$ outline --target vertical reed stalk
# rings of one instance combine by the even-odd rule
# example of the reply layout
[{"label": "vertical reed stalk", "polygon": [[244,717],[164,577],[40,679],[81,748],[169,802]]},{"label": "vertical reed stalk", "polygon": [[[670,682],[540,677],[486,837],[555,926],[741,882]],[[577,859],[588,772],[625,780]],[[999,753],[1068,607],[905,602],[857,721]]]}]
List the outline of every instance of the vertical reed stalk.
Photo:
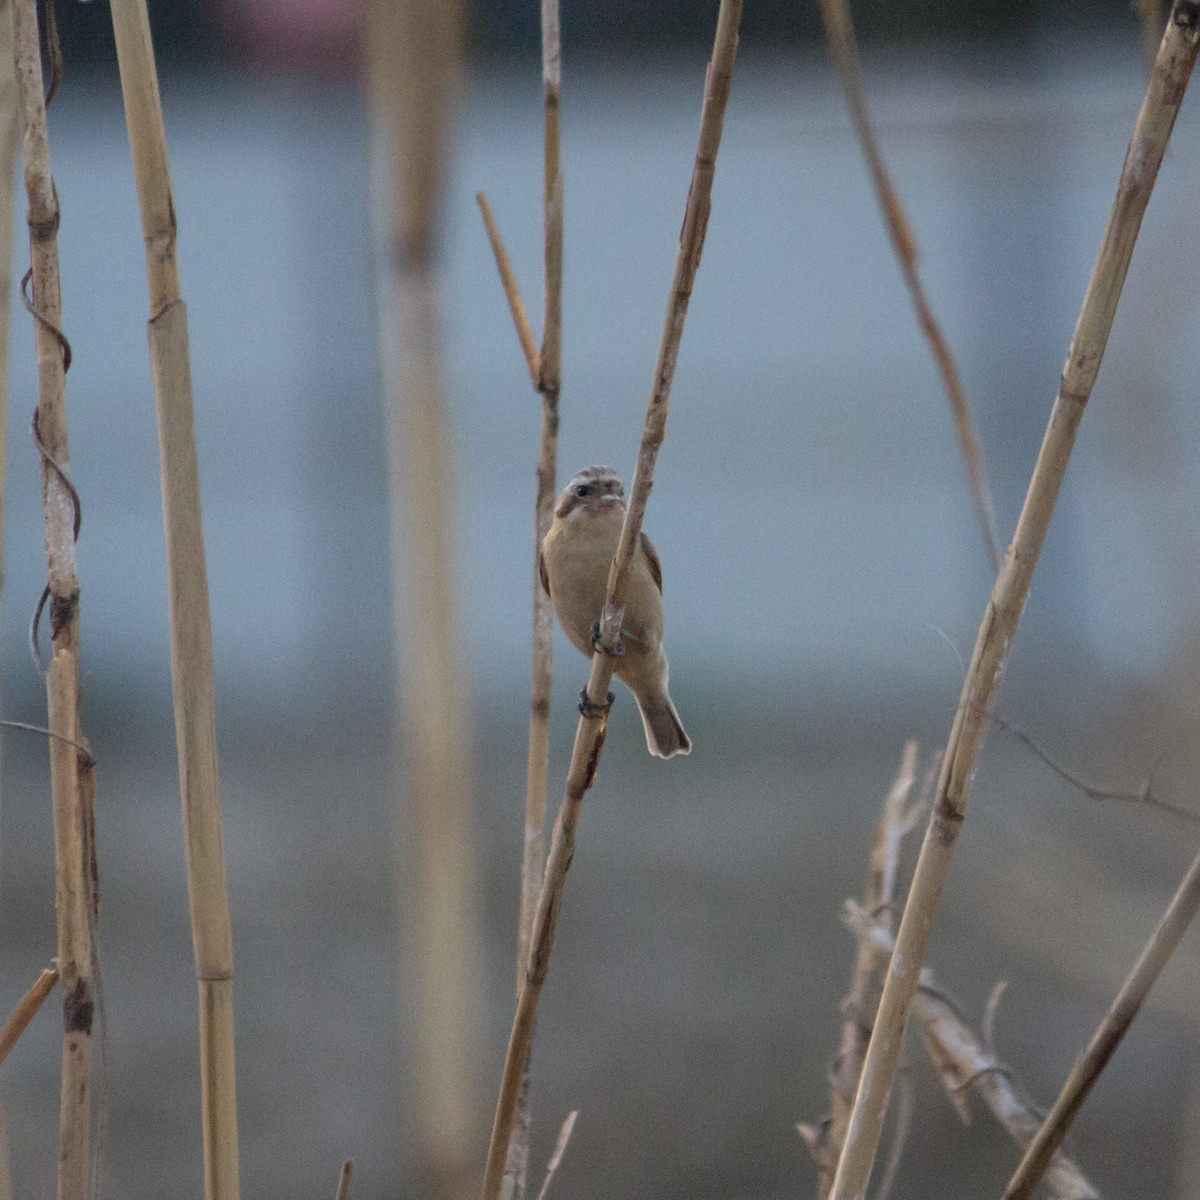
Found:
[{"label": "vertical reed stalk", "polygon": [[92,881],[89,856],[91,811],[88,805],[90,762],[80,751],[79,690],[79,593],[75,554],[77,499],[67,477],[68,454],[65,379],[68,354],[63,334],[57,239],[60,212],[52,175],[45,107],[36,0],[16,0],[13,9],[14,57],[19,98],[30,247],[39,389],[34,431],[42,458],[42,486],[52,653],[46,677],[56,868],[57,960],[63,999],[63,1042],[58,1189],[59,1200],[85,1200],[89,1176],[88,1152],[91,1112],[92,1027],[94,1007]]},{"label": "vertical reed stalk", "polygon": [[[549,724],[553,670],[553,619],[549,597],[541,585],[538,563],[541,543],[551,523],[556,490],[562,334],[563,213],[563,182],[560,166],[561,128],[561,50],[558,0],[541,0],[544,121],[543,227],[544,233],[544,315],[537,387],[542,399],[541,427],[536,475],[532,583],[531,705],[528,750],[524,848],[522,865],[516,988],[519,998],[544,871],[549,754]],[[532,1118],[529,1093],[529,1064],[527,1060],[518,1096],[518,1104],[506,1170],[516,1200],[525,1195]]]},{"label": "vertical reed stalk", "polygon": [[[12,255],[18,96],[14,69],[12,0],[0,0],[0,450],[7,446],[8,376],[10,312],[12,289]],[[5,524],[6,472],[6,455],[0,451],[0,563],[3,559]],[[3,598],[2,571],[0,573],[0,602]]]},{"label": "vertical reed stalk", "polygon": [[111,9],[145,245],[149,299],[148,346],[157,407],[168,583],[174,711],[198,999],[203,1150],[206,1200],[238,1200],[239,1182],[232,974],[232,940],[222,834],[214,700],[214,667],[185,305],[182,299],[176,255],[176,223],[157,75],[145,0],[112,0]]},{"label": "vertical reed stalk", "polygon": [[[707,72],[697,151],[684,216],[671,291],[624,523],[609,575],[606,602],[600,625],[600,644],[609,651],[594,653],[586,693],[593,706],[605,704],[614,669],[613,652],[619,640],[624,582],[641,529],[659,448],[665,436],[669,398],[690,297],[699,265],[709,216],[716,160],[735,62],[742,0],[721,0],[712,57]],[[566,874],[574,853],[575,834],[585,794],[594,781],[607,723],[606,716],[580,715],[570,762],[565,797],[557,818],[531,936],[524,983],[519,994],[503,1070],[485,1167],[482,1200],[497,1200],[510,1142],[522,1076],[529,1056],[540,993],[547,975]]]},{"label": "vertical reed stalk", "polygon": [[1043,1176],[1094,1085],[1124,1037],[1154,983],[1176,949],[1200,907],[1200,858],[1199,854],[1194,860],[1154,931],[1086,1048],[1076,1061],[1059,1095],[1028,1147],[1004,1194],[1004,1200],[1027,1200]]},{"label": "vertical reed stalk", "polygon": [[391,523],[393,631],[397,676],[396,742],[403,764],[397,791],[397,831],[403,830],[405,880],[400,900],[407,924],[415,1053],[417,1171],[423,1195],[461,1197],[469,1187],[471,1150],[479,1114],[477,1053],[481,1022],[477,988],[479,941],[476,899],[471,718],[462,660],[451,500],[454,484],[443,372],[438,251],[443,187],[462,65],[463,8],[459,0],[380,0],[372,6],[368,63],[378,166],[380,242],[380,339],[384,373]]},{"label": "vertical reed stalk", "polygon": [[1194,0],[1176,0],[1132,135],[1094,269],[1085,295],[1056,398],[1012,544],[1008,548],[985,611],[946,748],[931,815],[890,964],[832,1194],[835,1200],[856,1200],[865,1195],[900,1054],[903,1029],[918,982],[920,968],[967,805],[970,785],[990,723],[992,710],[1080,422],[1098,374],[1137,235],[1196,56],[1200,7]]}]

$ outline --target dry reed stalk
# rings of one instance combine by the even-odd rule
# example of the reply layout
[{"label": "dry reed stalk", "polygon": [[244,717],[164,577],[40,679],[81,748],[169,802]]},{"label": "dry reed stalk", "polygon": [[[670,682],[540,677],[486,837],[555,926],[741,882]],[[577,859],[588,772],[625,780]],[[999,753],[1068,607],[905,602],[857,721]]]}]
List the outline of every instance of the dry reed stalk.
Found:
[{"label": "dry reed stalk", "polygon": [[0,1029],[0,1064],[4,1061],[14,1046],[58,981],[59,973],[57,969],[51,968],[42,971]]},{"label": "dry reed stalk", "polygon": [[1197,855],[1134,966],[1125,980],[1088,1045],[1076,1061],[1056,1101],[1039,1128],[1004,1193],[1004,1200],[1028,1200],[1099,1076],[1123,1039],[1151,988],[1173,953],[1200,907],[1200,855]]},{"label": "dry reed stalk", "polygon": [[[823,1200],[828,1196],[846,1130],[871,1031],[869,1006],[876,971],[883,953],[869,937],[859,935],[849,989],[842,1003],[843,1025],[838,1054],[830,1080],[831,1105],[829,1118],[819,1126],[801,1125],[797,1127],[819,1169],[818,1195]],[[872,850],[863,904],[864,911],[876,915],[883,927],[890,930],[901,846],[906,827],[907,806],[915,781],[918,743],[910,740],[905,744],[897,774],[885,798]]]},{"label": "dry reed stalk", "polygon": [[[970,1029],[946,995],[937,988],[931,972],[923,967],[913,1007],[928,1052],[951,1103],[966,1124],[970,1119],[965,1093],[973,1088],[1017,1145],[1023,1149],[1031,1143],[1041,1121],[1040,1114],[1019,1082]],[[1077,1165],[1059,1151],[1054,1154],[1045,1182],[1057,1200],[1098,1200],[1099,1195]],[[859,938],[867,937],[883,955],[891,952],[895,944],[892,935],[862,909],[853,909],[847,913],[847,923]]]},{"label": "dry reed stalk", "polygon": [[339,1179],[335,1195],[335,1200],[347,1200],[351,1180],[353,1171],[353,1160],[349,1160],[344,1161],[339,1174]]},{"label": "dry reed stalk", "polygon": [[[620,632],[625,578],[641,529],[659,447],[664,440],[671,387],[691,293],[701,256],[710,209],[716,160],[735,61],[742,0],[721,0],[712,56],[707,72],[697,150],[684,216],[670,296],[623,527],[610,571],[597,651],[593,656],[585,694],[597,713],[607,702]],[[484,1173],[482,1200],[495,1200],[499,1194],[524,1068],[529,1056],[540,993],[547,974],[566,873],[574,853],[575,832],[586,792],[594,780],[607,726],[607,714],[580,716],[567,777],[566,793],[557,818],[534,923],[525,970],[507,1050]]]},{"label": "dry reed stalk", "polygon": [[878,1145],[887,1100],[897,1068],[904,1025],[916,988],[921,964],[968,800],[970,783],[991,721],[992,709],[1083,412],[1097,376],[1141,221],[1192,69],[1199,39],[1200,7],[1192,0],[1176,0],[1134,129],[1094,269],[1088,285],[1053,409],[1013,540],[1005,556],[983,618],[946,749],[932,811],[890,965],[832,1195],[838,1200],[857,1200],[864,1195]]},{"label": "dry reed stalk", "polygon": [[149,355],[156,400],[168,584],[174,712],[198,1002],[203,1154],[206,1200],[238,1200],[239,1182],[234,1031],[232,939],[223,841],[214,701],[212,639],[193,410],[186,307],[182,299],[176,253],[176,221],[156,67],[145,0],[112,0],[111,10],[145,246],[150,317],[147,326]]},{"label": "dry reed stalk", "polygon": [[[556,491],[562,335],[563,214],[563,180],[561,172],[561,44],[558,0],[541,0],[544,129],[543,180],[544,295],[543,334],[535,385],[541,396],[542,408],[534,504],[534,541],[531,562],[532,616],[531,659],[531,702],[528,747],[525,822],[515,991],[519,999],[544,872],[549,758],[549,726],[553,672],[553,617],[550,600],[540,581],[539,558],[541,543],[552,521]],[[526,1059],[505,1172],[517,1200],[525,1195],[532,1119],[529,1080],[530,1062]]]},{"label": "dry reed stalk", "polygon": [[397,835],[402,828],[407,860],[400,908],[407,916],[415,1054],[415,1157],[424,1195],[462,1196],[473,1188],[471,1156],[478,1118],[478,926],[476,906],[471,722],[462,662],[451,508],[453,478],[442,369],[437,242],[442,189],[461,64],[463,10],[459,0],[378,0],[371,10],[368,64],[381,198],[377,207],[387,257],[380,273],[380,338],[384,371],[393,584],[393,635],[397,667],[395,744],[398,752]]},{"label": "dry reed stalk", "polygon": [[79,586],[76,573],[77,496],[67,477],[68,452],[65,377],[69,353],[63,336],[57,241],[59,207],[51,171],[36,0],[16,0],[13,9],[14,59],[20,106],[38,369],[38,402],[33,430],[42,458],[42,483],[52,654],[46,674],[50,761],[56,860],[57,967],[61,978],[64,1029],[58,1183],[58,1200],[84,1200],[87,1194],[90,1123],[94,970],[91,779],[91,759],[75,745],[82,742],[79,719]]},{"label": "dry reed stalk", "polygon": [[547,1164],[546,1172],[542,1186],[537,1195],[537,1200],[546,1200],[552,1181],[561,1163],[574,1128],[578,1115],[578,1110],[572,1110],[562,1124],[552,1155]]},{"label": "dry reed stalk", "polygon": [[511,262],[487,195],[481,190],[476,197],[497,268],[514,323],[516,334],[531,377],[531,382],[536,390],[539,382],[541,358],[528,315]]},{"label": "dry reed stalk", "polygon": [[993,570],[999,571],[1000,554],[994,507],[981,450],[968,403],[952,353],[930,305],[920,276],[918,246],[896,189],[887,170],[870,119],[862,83],[855,31],[847,0],[819,0],[829,50],[840,77],[856,132],[867,163],[875,192],[920,325],[934,355],[952,413],[976,515]]},{"label": "dry reed stalk", "polygon": [[[12,288],[12,256],[18,97],[14,70],[12,5],[9,0],[0,0],[0,448],[7,445],[9,331]],[[6,483],[6,455],[0,452],[0,562],[3,561]],[[0,599],[2,599],[2,578],[0,578]]]}]

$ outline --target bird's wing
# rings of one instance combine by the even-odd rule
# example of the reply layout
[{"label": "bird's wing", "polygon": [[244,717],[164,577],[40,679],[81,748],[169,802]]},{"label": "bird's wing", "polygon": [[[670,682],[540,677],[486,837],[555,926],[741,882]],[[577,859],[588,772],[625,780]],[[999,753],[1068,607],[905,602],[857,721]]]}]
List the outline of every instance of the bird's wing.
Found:
[{"label": "bird's wing", "polygon": [[660,561],[656,551],[645,532],[641,532],[640,536],[641,546],[646,559],[653,579],[661,595],[663,589],[662,569]]},{"label": "bird's wing", "polygon": [[539,549],[538,558],[538,572],[541,583],[548,596],[551,594],[550,583],[544,556]]}]

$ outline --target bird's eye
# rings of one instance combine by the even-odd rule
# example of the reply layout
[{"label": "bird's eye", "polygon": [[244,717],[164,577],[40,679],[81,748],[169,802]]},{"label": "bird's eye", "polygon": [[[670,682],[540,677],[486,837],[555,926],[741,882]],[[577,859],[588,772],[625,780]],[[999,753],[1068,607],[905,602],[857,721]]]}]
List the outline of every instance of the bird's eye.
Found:
[{"label": "bird's eye", "polygon": [[581,484],[575,487],[574,492],[575,496],[580,499],[588,497],[591,493],[592,489],[589,485]]}]

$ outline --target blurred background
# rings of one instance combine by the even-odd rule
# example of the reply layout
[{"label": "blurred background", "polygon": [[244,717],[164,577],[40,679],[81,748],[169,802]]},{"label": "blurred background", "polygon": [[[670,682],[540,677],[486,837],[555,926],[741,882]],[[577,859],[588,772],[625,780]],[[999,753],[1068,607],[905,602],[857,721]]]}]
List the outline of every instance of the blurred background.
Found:
[{"label": "blurred background", "polygon": [[[688,760],[651,761],[629,695],[619,695],[597,786],[587,799],[534,1050],[535,1178],[568,1109],[581,1112],[554,1194],[716,1200],[813,1195],[816,1175],[794,1125],[822,1114],[854,945],[837,920],[842,899],[860,893],[876,818],[905,738],[919,738],[924,768],[946,735],[991,579],[934,364],[918,332],[819,33],[815,8],[772,1],[748,6],[709,227],[646,525],[662,556],[673,693],[697,748]],[[189,311],[216,653],[226,839],[234,927],[244,1194],[326,1195],[345,1156],[356,1158],[355,1197],[415,1196],[412,1052],[393,829],[406,839],[393,794],[388,496],[361,13],[341,0],[153,5]],[[71,468],[86,507],[80,544],[86,723],[96,753],[106,1013],[103,1192],[185,1197],[201,1187],[195,1008],[171,712],[165,580],[140,231],[106,6],[60,5],[68,77],[51,110],[70,374]],[[1139,28],[1125,5],[873,3],[855,6],[878,133],[923,252],[922,270],[973,404],[1005,541],[1016,520],[1143,88]],[[1186,102],[1143,231],[1108,351],[1016,644],[999,709],[1090,782],[1133,792],[1151,775],[1156,794],[1199,811],[1200,248],[1189,233],[1200,176],[1200,112]],[[533,478],[539,416],[473,199],[487,188],[537,324],[541,321],[541,91],[537,4],[476,4],[469,14],[467,71],[451,141],[439,258],[465,685],[473,708],[475,890],[482,934],[473,1154],[480,1169],[510,1020],[524,798]],[[1196,827],[1154,811],[1090,802],[1000,730],[987,746],[929,960],[976,1026],[995,979],[1011,981],[996,1024],[998,1055],[1048,1105],[1196,850]],[[595,461],[632,472],[687,189],[715,3],[564,5],[565,318],[560,478]],[[1181,1199],[1200,1192],[1199,956],[1194,934],[1171,964],[1068,1143],[1101,1194]],[[0,883],[0,1010],[9,1008],[54,951],[53,863],[46,751],[39,738],[5,732]],[[17,305],[13,323],[8,503],[1,640],[5,715],[41,724],[45,699],[26,642],[43,577],[37,455],[26,433],[36,394],[30,319]],[[997,1196],[1017,1156],[983,1111],[963,1130],[914,1042],[908,1060],[919,1099],[895,1196]],[[16,1196],[47,1194],[55,1166],[60,1036],[52,1003],[0,1071]],[[585,663],[557,633],[550,804],[560,797]],[[18,220],[16,275],[29,252]]]}]

